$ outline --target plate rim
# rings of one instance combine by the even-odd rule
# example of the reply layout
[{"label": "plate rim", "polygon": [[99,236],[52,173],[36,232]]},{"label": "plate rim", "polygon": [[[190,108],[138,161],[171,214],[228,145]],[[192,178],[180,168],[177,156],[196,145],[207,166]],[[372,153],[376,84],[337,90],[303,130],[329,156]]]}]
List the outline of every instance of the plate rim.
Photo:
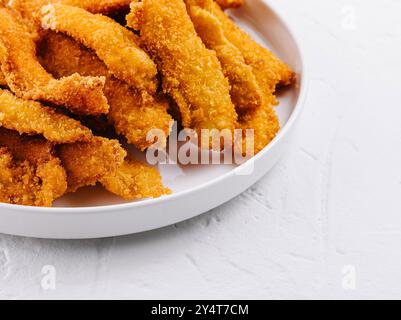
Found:
[{"label": "plate rim", "polygon": [[0,203],[0,210],[4,209],[22,212],[29,214],[68,213],[74,214],[83,213],[87,214],[92,213],[96,214],[106,212],[112,212],[122,210],[139,208],[161,204],[165,202],[173,201],[191,194],[196,193],[234,175],[236,171],[243,170],[247,166],[252,166],[258,159],[263,157],[277,144],[283,139],[295,124],[297,120],[303,111],[308,89],[308,72],[306,67],[305,56],[296,34],[272,3],[272,0],[258,0],[268,7],[288,32],[292,39],[299,54],[300,62],[300,67],[301,73],[296,75],[300,77],[298,82],[300,85],[298,98],[293,110],[287,122],[274,139],[260,152],[245,163],[214,179],[196,186],[192,188],[168,195],[153,199],[147,199],[125,203],[96,206],[82,207],[39,207]]}]

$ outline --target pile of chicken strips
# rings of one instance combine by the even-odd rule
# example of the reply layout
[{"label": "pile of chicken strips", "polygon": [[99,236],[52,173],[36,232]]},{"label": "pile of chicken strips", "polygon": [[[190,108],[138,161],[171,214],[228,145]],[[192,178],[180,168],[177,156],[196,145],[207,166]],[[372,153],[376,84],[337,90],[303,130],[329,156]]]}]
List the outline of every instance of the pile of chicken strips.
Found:
[{"label": "pile of chicken strips", "polygon": [[164,134],[162,144],[166,145],[174,120],[182,127],[197,132],[206,129],[231,132],[235,130],[253,130],[253,152],[258,153],[273,140],[281,126],[274,108],[278,103],[276,92],[278,88],[291,85],[294,81],[294,74],[289,66],[239,28],[226,12],[246,5],[243,0],[20,0],[0,1],[0,201],[12,204],[35,206],[52,206],[54,201],[66,194],[87,186],[99,185],[126,200],[162,197],[172,192],[162,182],[161,175],[155,167],[133,157],[127,150],[132,147],[144,153],[154,143],[147,134],[156,129]]}]

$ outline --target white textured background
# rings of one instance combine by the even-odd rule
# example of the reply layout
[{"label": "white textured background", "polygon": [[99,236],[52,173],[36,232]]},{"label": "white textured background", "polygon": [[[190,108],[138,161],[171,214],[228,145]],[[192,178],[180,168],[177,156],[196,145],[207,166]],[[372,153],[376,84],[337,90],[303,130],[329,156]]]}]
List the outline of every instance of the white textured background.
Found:
[{"label": "white textured background", "polygon": [[[49,241],[0,235],[0,298],[293,298],[401,298],[401,4],[400,0],[275,0],[275,5],[296,31],[307,57],[310,76],[310,90],[296,140],[283,160],[259,183],[232,201],[196,219],[153,232],[111,239],[84,241]],[[57,272],[57,290],[41,289],[42,269],[43,265],[53,265]],[[350,279],[350,271],[355,270],[355,288],[343,284],[343,278]]]}]

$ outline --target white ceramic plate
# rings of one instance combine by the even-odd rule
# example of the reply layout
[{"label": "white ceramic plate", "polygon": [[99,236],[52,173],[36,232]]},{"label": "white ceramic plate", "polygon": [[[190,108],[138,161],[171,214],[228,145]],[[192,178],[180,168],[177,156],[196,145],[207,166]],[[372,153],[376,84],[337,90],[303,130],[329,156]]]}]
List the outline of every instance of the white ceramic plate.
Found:
[{"label": "white ceramic plate", "polygon": [[173,190],[173,195],[160,198],[127,203],[97,187],[81,189],[78,193],[68,195],[55,202],[55,208],[39,208],[0,204],[0,232],[10,234],[43,238],[58,238],[67,239],[94,238],[123,235],[154,229],[176,223],[193,217],[220,205],[236,196],[248,188],[268,172],[283,154],[293,133],[296,121],[301,111],[306,91],[306,75],[300,50],[292,33],[284,22],[266,1],[256,0],[249,0],[243,8],[230,12],[230,15],[259,41],[271,49],[290,65],[297,74],[297,84],[279,95],[280,105],[277,109],[282,127],[281,131],[272,143],[256,156],[241,166],[237,167],[224,165],[192,166],[187,168],[171,165],[159,166],[165,184]]}]

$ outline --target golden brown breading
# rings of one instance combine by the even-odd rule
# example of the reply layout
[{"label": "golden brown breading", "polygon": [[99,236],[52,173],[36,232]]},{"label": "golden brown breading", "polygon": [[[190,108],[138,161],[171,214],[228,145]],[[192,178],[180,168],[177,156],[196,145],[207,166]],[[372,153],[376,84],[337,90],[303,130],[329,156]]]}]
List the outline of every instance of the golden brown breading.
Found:
[{"label": "golden brown breading", "polygon": [[118,141],[114,140],[110,140],[106,138],[94,137],[90,142],[79,142],[74,144],[62,145],[60,146],[58,154],[67,173],[68,189],[69,192],[75,192],[79,187],[94,185],[104,176],[113,174],[118,167],[122,164],[127,153],[120,145]]},{"label": "golden brown breading", "polygon": [[130,0],[13,0],[8,2],[9,6],[20,13],[29,27],[29,31],[37,41],[45,33],[41,27],[41,8],[46,5],[53,3],[60,3],[68,5],[80,7],[92,13],[112,14],[118,12],[122,9],[129,8]]},{"label": "golden brown breading", "polygon": [[256,42],[246,33],[239,28],[222,10],[217,3],[206,0],[188,0],[195,1],[200,4],[216,17],[220,21],[225,37],[235,46],[239,49],[247,64],[251,66],[256,79],[262,91],[262,102],[260,106],[253,110],[245,110],[240,112],[238,124],[238,128],[245,130],[250,129],[254,129],[254,154],[260,152],[276,135],[280,128],[279,122],[273,106],[278,102],[273,94],[279,85],[287,85],[291,83],[294,75],[290,68],[278,58],[270,51],[264,48]]},{"label": "golden brown breading", "polygon": [[38,102],[20,99],[15,96],[9,91],[0,89],[0,125],[8,129],[12,129],[21,133],[43,135],[47,140],[58,143],[69,143],[88,140],[92,137],[91,131],[87,128],[83,126],[77,121],[57,112],[52,108],[43,106]]},{"label": "golden brown breading", "polygon": [[185,3],[180,0],[144,0],[138,4],[134,2],[131,6],[131,13],[127,18],[128,24],[134,28],[139,28],[141,40],[148,51],[155,60],[163,77],[163,89],[173,97],[180,109],[183,126],[187,128],[195,128],[198,132],[202,129],[233,130],[236,122],[237,116],[235,109],[230,97],[230,88],[228,82],[223,73],[215,52],[208,50],[198,36],[186,10]]},{"label": "golden brown breading", "polygon": [[154,168],[147,165],[131,159],[127,159],[115,172],[114,174],[103,177],[100,181],[103,186],[109,191],[127,200],[141,199],[146,198],[155,198],[172,193],[171,191],[163,186],[162,179],[159,172]]},{"label": "golden brown breading", "polygon": [[92,13],[96,13],[109,14],[122,9],[128,8],[132,0],[55,0],[62,4],[74,6],[82,8]]},{"label": "golden brown breading", "polygon": [[58,80],[54,79],[40,64],[37,60],[36,55],[36,45],[22,23],[17,14],[9,9],[0,8],[0,59],[1,69],[6,79],[9,88],[17,95],[25,99],[39,100],[49,102],[57,105],[64,106],[73,112],[79,114],[98,114],[107,113],[109,108],[103,92],[105,78],[95,77],[82,77],[78,74]]},{"label": "golden brown breading", "polygon": [[250,111],[247,111],[243,114],[239,116],[239,123],[238,128],[243,129],[245,135],[246,129],[253,129],[253,150],[249,150],[249,143],[247,148],[246,146],[246,139],[243,139],[243,152],[245,153],[247,149],[251,152],[248,154],[256,154],[259,152],[271,142],[277,134],[280,128],[280,124],[277,116],[273,108],[273,104],[276,99],[272,96],[270,100],[265,97],[263,104],[254,110]]},{"label": "golden brown breading", "polygon": [[219,5],[222,9],[234,8],[238,8],[242,6],[244,4],[245,0],[215,0]]},{"label": "golden brown breading", "polygon": [[[8,148],[0,147],[0,201],[13,204],[39,206],[51,206],[54,200],[58,198],[64,194],[67,188],[67,183],[65,171],[60,164],[60,160],[50,155],[46,161],[40,158],[36,158],[31,162],[24,157],[31,158],[33,154],[25,154],[22,148],[16,151],[18,155],[13,158],[13,155]],[[8,142],[3,132],[2,137],[7,141],[2,141],[2,145],[9,145],[13,147],[12,143]],[[21,138],[20,143],[24,144],[28,143],[32,147],[28,138]],[[39,140],[34,142],[40,150]],[[16,136],[10,139],[19,140]],[[43,146],[44,149],[48,146]]]},{"label": "golden brown breading", "polygon": [[40,13],[40,9],[45,5],[51,4],[58,3],[82,8],[92,13],[96,13],[109,14],[122,9],[127,8],[131,2],[131,0],[11,0],[10,3],[10,7],[18,11],[25,17],[29,19],[35,18],[39,18]]},{"label": "golden brown breading", "polygon": [[1,66],[0,69],[0,86],[4,86],[3,87],[7,86],[7,83],[4,75],[1,70]]},{"label": "golden brown breading", "polygon": [[224,34],[228,40],[240,50],[247,64],[251,66],[260,86],[264,92],[269,94],[274,92],[278,84],[283,85],[287,85],[291,83],[294,75],[290,68],[278,58],[270,51],[260,45],[256,42],[245,32],[238,27],[222,10],[217,3],[213,2],[211,6],[211,11],[220,21],[223,28]]},{"label": "golden brown breading", "polygon": [[111,73],[121,80],[125,81],[130,85],[138,89],[142,89],[152,93],[156,91],[157,83],[156,79],[157,71],[156,65],[144,51],[138,45],[138,37],[132,32],[126,29],[110,18],[100,15],[94,15],[80,8],[58,4],[55,4],[42,7],[42,25],[44,29],[49,29],[65,33],[84,45],[89,48],[95,51],[98,56],[107,66]]},{"label": "golden brown breading", "polygon": [[54,158],[53,151],[54,143],[47,140],[40,136],[32,136],[22,135],[17,132],[13,130],[9,130],[5,128],[0,128],[0,146],[8,148],[17,160],[27,160],[32,163],[37,164],[46,162]]},{"label": "golden brown breading", "polygon": [[[233,102],[237,109],[244,109],[255,108],[261,104],[262,98],[262,92],[256,80],[251,67],[245,63],[245,59],[242,55],[240,50],[229,42],[223,32],[221,23],[208,9],[207,1],[201,0],[186,0],[188,11],[194,24],[196,30],[198,34],[207,47],[215,51],[220,62],[224,73],[231,85],[231,97]],[[200,2],[205,3],[205,9],[198,6]],[[212,4],[213,0],[208,1]]]},{"label": "golden brown breading", "polygon": [[41,58],[42,63],[47,70],[57,77],[67,76],[75,72],[87,76],[104,76],[106,80],[104,91],[110,105],[110,111],[108,115],[109,122],[114,125],[117,133],[124,135],[130,143],[143,150],[150,146],[151,142],[146,140],[147,135],[151,130],[156,129],[161,130],[168,137],[170,129],[171,116],[167,113],[168,103],[162,99],[155,99],[149,96],[145,97],[139,92],[124,82],[117,79],[109,73],[107,68],[103,62],[92,52],[80,45],[72,39],[62,34],[57,34],[51,31],[44,40],[43,45],[43,55]]}]

